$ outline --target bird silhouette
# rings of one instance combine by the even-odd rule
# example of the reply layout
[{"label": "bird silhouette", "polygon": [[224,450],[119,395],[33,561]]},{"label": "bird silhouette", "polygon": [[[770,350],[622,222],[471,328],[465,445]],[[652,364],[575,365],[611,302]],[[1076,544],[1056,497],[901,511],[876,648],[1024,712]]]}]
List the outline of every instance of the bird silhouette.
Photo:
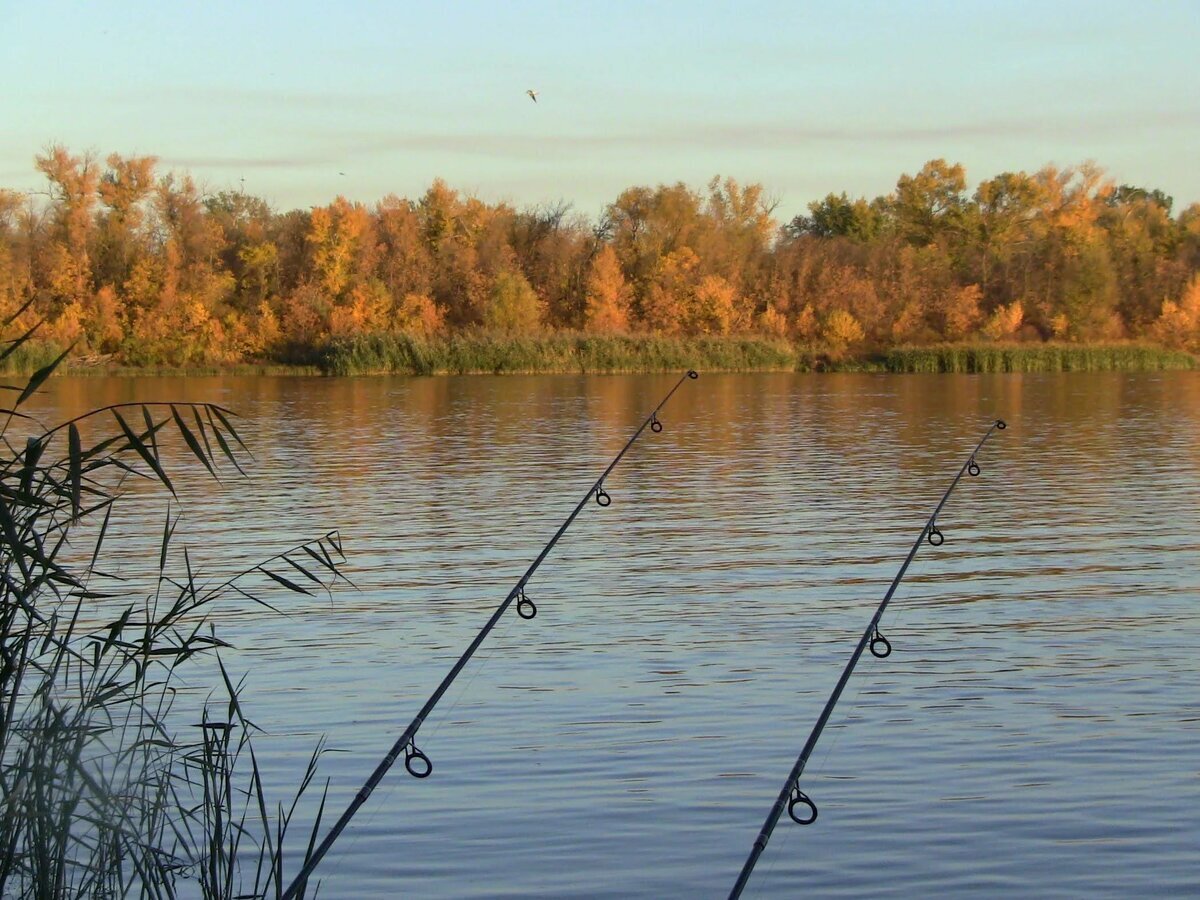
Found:
[{"label": "bird silhouette", "polygon": [[528,89],[525,93],[529,96],[533,102],[537,103],[537,97],[538,91],[532,89]]}]

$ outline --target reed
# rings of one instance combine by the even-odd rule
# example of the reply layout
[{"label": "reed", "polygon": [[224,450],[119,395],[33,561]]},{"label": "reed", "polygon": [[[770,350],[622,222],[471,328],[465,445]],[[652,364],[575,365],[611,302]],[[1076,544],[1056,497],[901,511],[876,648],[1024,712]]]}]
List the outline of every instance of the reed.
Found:
[{"label": "reed", "polygon": [[1027,373],[1068,372],[1192,370],[1197,369],[1197,358],[1191,354],[1147,345],[1126,343],[1084,345],[1049,343],[1045,344],[952,344],[923,347],[899,347],[884,354],[884,368],[890,372],[917,373],[994,373],[1017,372]]},{"label": "reed", "polygon": [[33,340],[27,338],[14,340],[0,358],[0,375],[28,375],[44,367],[61,355],[63,348],[51,342]]},{"label": "reed", "polygon": [[[335,338],[318,347],[283,346],[272,359],[212,366],[128,366],[103,357],[68,358],[62,365],[72,375],[361,375],[384,374],[421,375],[450,374],[671,372],[691,368],[712,372],[744,371],[944,373],[1067,372],[1195,370],[1198,359],[1190,353],[1137,343],[1079,344],[1007,344],[991,343],[908,346],[873,352],[833,352],[821,345],[753,335],[732,336],[594,335],[571,331],[520,336],[471,331],[431,338],[399,333],[377,333]],[[0,374],[29,374],[60,354],[56,345],[30,342],[0,363]]]},{"label": "reed", "polygon": [[[180,882],[196,881],[204,898],[281,895],[284,839],[296,802],[311,785],[319,747],[288,808],[268,805],[250,740],[252,729],[242,711],[241,693],[216,657],[222,679],[212,701],[199,710],[199,733],[190,738],[176,726],[182,716],[195,719],[176,697],[179,674],[227,645],[217,637],[208,614],[223,600],[235,596],[265,605],[272,590],[305,593],[328,588],[341,577],[341,541],[336,533],[303,543],[213,585],[197,578],[189,553],[174,548],[179,515],[168,510],[156,559],[147,560],[149,595],[130,591],[128,563],[121,579],[107,574],[105,539],[113,508],[129,501],[120,488],[130,473],[148,477],[173,497],[174,447],[215,477],[226,467],[240,471],[244,447],[227,410],[203,403],[117,404],[52,427],[40,427],[22,408],[66,356],[65,351],[37,370],[0,413],[0,627],[0,897],[177,897]],[[9,363],[23,349],[20,337],[0,350],[0,364]],[[20,441],[11,432],[32,423],[34,433]]]},{"label": "reed", "polygon": [[474,332],[429,339],[402,334],[374,334],[335,339],[324,348],[318,365],[330,375],[392,374],[559,373],[664,372],[690,368],[732,371],[772,370],[789,371],[796,367],[796,352],[786,341],[751,337],[672,337],[652,335],[589,335],[578,333],[561,333],[532,336],[514,336]]}]

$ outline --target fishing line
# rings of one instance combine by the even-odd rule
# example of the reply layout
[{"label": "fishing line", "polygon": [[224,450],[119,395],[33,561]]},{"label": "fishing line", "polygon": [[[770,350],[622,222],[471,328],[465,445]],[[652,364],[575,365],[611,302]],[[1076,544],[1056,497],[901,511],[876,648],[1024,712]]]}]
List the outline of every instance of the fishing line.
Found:
[{"label": "fishing line", "polygon": [[379,763],[337,821],[308,858],[282,896],[282,900],[293,900],[304,888],[308,879],[358,810],[366,801],[387,772],[403,754],[405,769],[415,778],[426,778],[432,774],[433,766],[432,759],[416,746],[415,736],[427,717],[437,705],[484,640],[515,601],[516,612],[523,619],[533,619],[537,614],[536,602],[526,592],[530,579],[584,507],[591,500],[602,508],[612,504],[612,496],[604,487],[605,480],[647,427],[654,433],[660,433],[664,427],[657,414],[686,380],[699,378],[697,372],[690,370],[684,374],[646,418],[580,501],[484,625],[411,722]]},{"label": "fishing line", "polygon": [[868,649],[875,658],[885,658],[892,653],[892,645],[878,626],[882,616],[922,543],[926,541],[934,547],[945,543],[945,534],[937,527],[937,517],[965,473],[975,478],[982,472],[975,456],[995,431],[1007,428],[1004,420],[995,420],[977,444],[952,481],[918,536],[865,630],[826,703],[783,787],[770,811],[734,886],[729,895],[730,900],[737,900],[741,895],[760,856],[785,808],[794,822],[803,825],[815,823],[818,815],[817,805],[800,787],[800,777],[863,651]]}]

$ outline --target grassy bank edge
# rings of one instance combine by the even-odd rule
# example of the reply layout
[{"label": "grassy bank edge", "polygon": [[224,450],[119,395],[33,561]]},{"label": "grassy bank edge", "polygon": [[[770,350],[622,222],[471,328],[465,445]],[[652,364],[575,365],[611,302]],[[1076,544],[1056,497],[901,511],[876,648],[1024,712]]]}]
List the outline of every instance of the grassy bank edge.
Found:
[{"label": "grassy bank edge", "polygon": [[[129,367],[94,359],[68,360],[64,372],[75,375],[379,375],[610,373],[646,373],[695,369],[710,372],[759,371],[933,373],[965,373],[1196,370],[1200,362],[1193,354],[1140,343],[1069,344],[969,343],[893,348],[882,352],[832,353],[827,349],[760,336],[670,337],[648,335],[602,336],[565,333],[527,337],[513,337],[475,333],[428,339],[406,335],[367,335],[335,339],[308,355],[305,364],[289,364],[269,360],[222,365],[187,365],[176,367]],[[4,361],[0,372],[11,375],[32,373],[54,359],[61,350],[51,344],[24,348]]]}]

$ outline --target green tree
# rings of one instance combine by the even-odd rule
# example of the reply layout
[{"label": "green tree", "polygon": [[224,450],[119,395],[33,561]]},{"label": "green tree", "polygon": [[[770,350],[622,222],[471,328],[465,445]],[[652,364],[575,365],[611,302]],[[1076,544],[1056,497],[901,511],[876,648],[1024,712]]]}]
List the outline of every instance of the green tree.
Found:
[{"label": "green tree", "polygon": [[543,304],[524,276],[517,272],[507,271],[501,273],[494,282],[484,314],[483,323],[487,329],[506,335],[530,335],[538,333],[541,329]]},{"label": "green tree", "polygon": [[844,237],[861,242],[868,242],[878,238],[883,231],[886,223],[884,204],[879,201],[871,203],[862,198],[851,201],[846,192],[837,195],[830,193],[822,201],[815,201],[808,204],[810,216],[796,216],[787,228],[792,236],[809,235],[820,238]]},{"label": "green tree", "polygon": [[965,190],[965,171],[961,164],[950,165],[943,159],[935,159],[926,163],[915,176],[903,175],[898,180],[892,203],[892,211],[901,235],[918,246],[930,244],[961,232],[966,205]]}]

